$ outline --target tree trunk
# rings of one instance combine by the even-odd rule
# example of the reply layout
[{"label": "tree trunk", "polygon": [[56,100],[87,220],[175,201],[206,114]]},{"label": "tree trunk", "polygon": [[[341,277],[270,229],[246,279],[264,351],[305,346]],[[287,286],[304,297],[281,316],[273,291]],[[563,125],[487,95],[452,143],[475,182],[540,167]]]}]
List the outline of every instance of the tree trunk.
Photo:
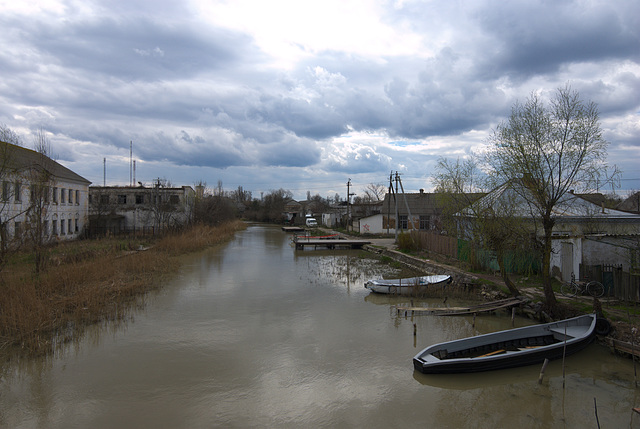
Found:
[{"label": "tree trunk", "polygon": [[515,297],[520,295],[519,291],[510,279],[506,270],[502,254],[498,254],[497,260],[500,270],[501,275],[505,284],[508,288],[511,294]]},{"label": "tree trunk", "polygon": [[543,285],[546,305],[551,312],[554,312],[557,304],[556,297],[551,285],[550,262],[552,247],[552,232],[554,224],[554,220],[549,217],[545,217],[543,220],[544,233],[542,274],[543,280]]}]

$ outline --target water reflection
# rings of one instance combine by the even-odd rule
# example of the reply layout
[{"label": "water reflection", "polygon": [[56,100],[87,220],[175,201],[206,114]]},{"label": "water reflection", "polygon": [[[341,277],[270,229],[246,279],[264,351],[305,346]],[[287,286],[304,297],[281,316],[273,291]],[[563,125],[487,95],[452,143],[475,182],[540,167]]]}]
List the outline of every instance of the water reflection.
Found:
[{"label": "water reflection", "polygon": [[[446,427],[594,427],[593,398],[597,399],[601,427],[628,427],[631,421],[630,408],[637,403],[631,362],[610,354],[606,348],[596,344],[566,360],[566,388],[562,389],[562,370],[557,361],[550,363],[543,384],[537,385],[539,368],[530,367],[480,374],[433,377],[414,372],[411,360],[418,350],[433,343],[510,328],[510,315],[448,317],[399,315],[394,306],[410,304],[410,298],[371,294],[362,284],[371,277],[404,275],[358,251],[340,250],[294,251],[287,235],[277,227],[251,226],[226,246],[186,257],[184,267],[175,279],[150,296],[127,324],[94,326],[75,348],[47,359],[7,363],[0,375],[0,426],[13,428],[114,427],[412,427],[423,426]],[[427,299],[414,298],[414,304],[426,306],[461,305],[438,297]],[[516,318],[516,327],[532,321]]]}]

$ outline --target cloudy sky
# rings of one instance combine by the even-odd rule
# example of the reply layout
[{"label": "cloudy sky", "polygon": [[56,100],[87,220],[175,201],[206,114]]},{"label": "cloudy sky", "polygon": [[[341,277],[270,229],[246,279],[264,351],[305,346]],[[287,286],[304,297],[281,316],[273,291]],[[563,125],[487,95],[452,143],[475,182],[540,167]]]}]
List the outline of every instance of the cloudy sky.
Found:
[{"label": "cloudy sky", "polygon": [[56,160],[99,186],[103,183],[105,158],[107,185],[130,184],[130,144],[132,140],[136,180],[148,184],[159,176],[179,186],[204,181],[212,188],[221,180],[226,191],[241,186],[255,196],[283,187],[302,200],[306,193],[346,197],[348,179],[358,195],[368,183],[388,183],[389,173],[399,171],[406,191],[431,188],[430,177],[438,157],[460,158],[482,145],[493,128],[508,115],[515,101],[524,101],[535,90],[545,97],[568,83],[584,98],[598,103],[606,139],[610,142],[609,161],[623,170],[621,190],[640,189],[640,4],[635,0],[536,1],[302,0],[73,0],[29,1],[0,0],[0,122],[20,134],[29,148],[35,129],[48,131]]}]

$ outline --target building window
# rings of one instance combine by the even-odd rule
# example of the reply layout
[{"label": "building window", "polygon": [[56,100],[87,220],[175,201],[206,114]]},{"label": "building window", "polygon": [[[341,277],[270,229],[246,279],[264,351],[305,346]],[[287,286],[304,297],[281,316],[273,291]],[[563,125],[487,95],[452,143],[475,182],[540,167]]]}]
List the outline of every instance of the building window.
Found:
[{"label": "building window", "polygon": [[79,232],[79,228],[78,219],[75,219],[75,233],[78,233]]},{"label": "building window", "polygon": [[138,204],[144,204],[144,195],[142,194],[136,194],[136,198],[135,203]]},{"label": "building window", "polygon": [[72,234],[73,233],[72,224],[72,219],[68,219],[68,229],[67,229],[69,234]]},{"label": "building window", "polygon": [[49,192],[50,194],[50,188],[47,186],[45,186],[43,192],[44,201],[47,205],[50,201],[50,197]]},{"label": "building window", "polygon": [[54,204],[57,204],[58,202],[58,189],[57,187],[53,187],[52,198]]},{"label": "building window", "polygon": [[44,220],[43,223],[43,228],[42,232],[43,236],[47,236],[48,234],[49,225],[48,224],[48,220]]},{"label": "building window", "polygon": [[61,188],[60,193],[60,203],[63,204],[65,203],[66,195],[66,190],[65,188]]},{"label": "building window", "polygon": [[79,190],[76,190],[75,193],[75,201],[76,205],[79,205]]},{"label": "building window", "polygon": [[70,205],[71,204],[73,203],[73,190],[71,189],[69,189],[69,197],[68,201]]},{"label": "building window", "polygon": [[101,195],[100,196],[100,203],[103,204],[109,204],[109,195],[107,194],[103,194]]},{"label": "building window", "polygon": [[427,230],[430,229],[430,216],[426,215],[420,215],[420,224],[419,229],[423,230]]},{"label": "building window", "polygon": [[15,182],[14,189],[14,196],[15,202],[20,202],[21,200],[21,183],[19,182]]},{"label": "building window", "polygon": [[22,233],[22,227],[21,222],[17,221],[14,224],[14,237],[17,238],[21,237]]},{"label": "building window", "polygon": [[406,215],[399,215],[399,227],[401,230],[405,230],[408,229],[408,216]]},{"label": "building window", "polygon": [[52,235],[56,235],[58,234],[57,225],[57,220],[52,220]]},{"label": "building window", "polygon": [[118,195],[118,204],[126,204],[127,200],[126,195]]},{"label": "building window", "polygon": [[10,183],[7,181],[3,181],[2,196],[3,201],[8,201],[10,198]]},{"label": "building window", "polygon": [[61,235],[65,235],[65,221],[62,219],[60,222],[60,233]]},{"label": "building window", "polygon": [[179,202],[179,196],[177,195],[171,195],[170,198],[170,204],[177,205]]}]

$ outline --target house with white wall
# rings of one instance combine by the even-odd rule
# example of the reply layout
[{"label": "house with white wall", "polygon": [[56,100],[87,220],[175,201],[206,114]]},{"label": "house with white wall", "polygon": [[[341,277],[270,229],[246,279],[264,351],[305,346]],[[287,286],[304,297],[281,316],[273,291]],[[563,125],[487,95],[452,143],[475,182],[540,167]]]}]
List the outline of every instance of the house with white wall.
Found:
[{"label": "house with white wall", "polygon": [[[552,249],[550,263],[551,274],[563,281],[570,281],[572,273],[580,280],[581,266],[606,265],[615,265],[629,272],[638,256],[638,238],[640,234],[640,215],[613,209],[595,203],[604,199],[598,194],[579,195],[568,191],[554,206],[553,215],[554,223],[552,235]],[[523,219],[531,230],[541,234],[542,228],[536,225],[538,219],[531,214],[535,212],[529,202],[534,198],[526,199],[521,194],[528,191],[516,182],[507,182],[497,188],[477,201],[476,211],[469,208],[463,209],[458,215],[462,226],[466,219],[475,217],[478,211],[489,210],[499,216],[508,214],[502,210],[509,210],[508,216]],[[514,186],[519,186],[518,191],[514,190]]]},{"label": "house with white wall", "polygon": [[82,234],[88,222],[88,193],[89,181],[57,162],[39,152],[0,141],[0,181],[2,186],[0,198],[0,223],[5,239],[20,242],[23,233],[34,227],[32,214],[35,209],[35,195],[42,195],[38,204],[40,214],[38,218],[42,224],[45,241],[74,239]]}]

